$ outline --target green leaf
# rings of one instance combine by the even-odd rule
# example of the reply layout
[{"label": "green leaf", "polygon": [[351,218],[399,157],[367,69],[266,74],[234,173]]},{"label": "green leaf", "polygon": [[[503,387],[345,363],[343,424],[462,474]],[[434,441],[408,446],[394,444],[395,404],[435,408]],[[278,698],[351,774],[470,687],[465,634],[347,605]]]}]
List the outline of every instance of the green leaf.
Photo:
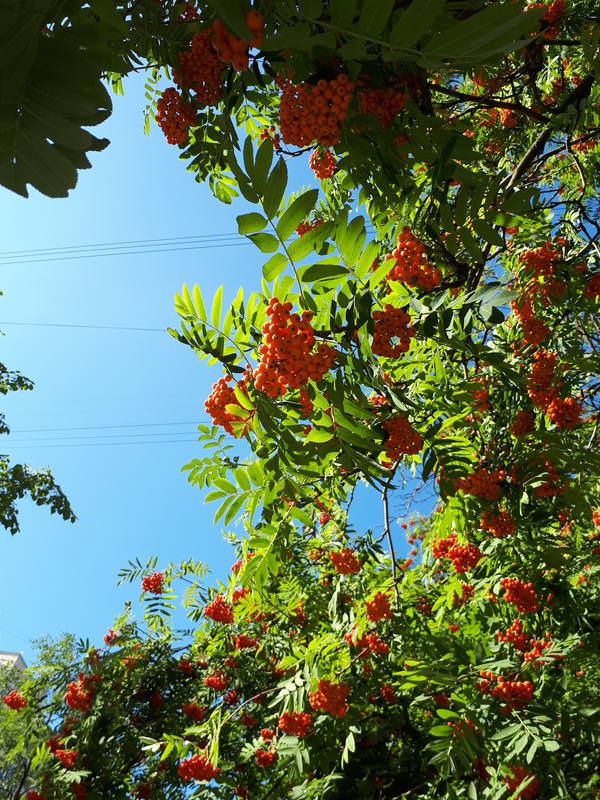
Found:
[{"label": "green leaf", "polygon": [[206,322],[207,316],[200,289],[196,283],[193,288],[193,304],[196,311],[199,321]]},{"label": "green leaf", "polygon": [[315,189],[308,191],[296,198],[290,206],[279,219],[276,229],[279,236],[284,242],[291,235],[301,221],[305,219],[315,206],[318,198],[319,191]]},{"label": "green leaf", "polygon": [[249,234],[248,237],[263,253],[273,253],[277,251],[279,246],[279,240],[274,235],[267,233],[257,233],[253,234]]},{"label": "green leaf", "polygon": [[279,252],[273,255],[263,266],[262,271],[264,279],[269,282],[275,280],[284,270],[288,262],[287,256]]},{"label": "green leaf", "polygon": [[265,213],[269,219],[274,218],[278,211],[287,185],[288,176],[287,167],[284,160],[280,156],[268,179],[264,195],[263,206]]},{"label": "green leaf", "polygon": [[313,427],[306,437],[307,441],[319,443],[324,443],[330,441],[334,438],[334,434],[330,430],[326,430],[321,428]]},{"label": "green leaf", "polygon": [[361,34],[373,37],[378,37],[386,26],[395,5],[395,0],[366,0],[363,5],[359,19],[357,29]]},{"label": "green leaf", "polygon": [[212,7],[217,16],[225,23],[228,28],[240,38],[246,41],[250,41],[252,34],[248,28],[245,20],[247,8],[247,3],[243,0],[208,0],[208,5]]},{"label": "green leaf", "polygon": [[452,728],[446,725],[437,725],[430,728],[429,732],[432,736],[439,737],[447,737],[451,736],[453,732]]},{"label": "green leaf", "polygon": [[323,281],[329,281],[333,279],[338,279],[346,276],[350,274],[347,268],[340,265],[319,263],[305,267],[300,274],[301,282],[312,283]]},{"label": "green leaf", "polygon": [[263,230],[268,225],[268,220],[260,214],[255,212],[251,212],[237,217],[238,229],[239,233],[243,235]]},{"label": "green leaf", "polygon": [[413,0],[409,7],[404,11],[395,25],[388,41],[395,46],[401,48],[413,47],[431,27],[433,23],[442,12],[445,4],[444,0]]},{"label": "green leaf", "polygon": [[220,323],[221,314],[221,310],[223,290],[223,284],[217,290],[214,296],[211,311],[211,323],[213,327],[218,328]]},{"label": "green leaf", "polygon": [[273,146],[270,140],[265,139],[260,146],[256,155],[252,185],[260,196],[264,196],[266,190],[268,174],[273,160]]}]

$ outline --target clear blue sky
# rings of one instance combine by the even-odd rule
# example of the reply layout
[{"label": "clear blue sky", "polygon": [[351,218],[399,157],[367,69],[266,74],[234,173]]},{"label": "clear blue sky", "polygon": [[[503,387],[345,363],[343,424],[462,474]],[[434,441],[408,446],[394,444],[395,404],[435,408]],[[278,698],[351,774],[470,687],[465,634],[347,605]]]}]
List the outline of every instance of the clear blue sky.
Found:
[{"label": "clear blue sky", "polygon": [[[12,265],[0,265],[0,331],[0,361],[36,381],[34,392],[11,395],[3,404],[12,433],[0,443],[0,450],[35,466],[49,465],[73,504],[78,520],[73,526],[26,501],[21,504],[21,533],[13,537],[1,531],[0,649],[18,650],[31,659],[31,638],[68,631],[98,642],[125,600],[136,596],[137,587],[116,587],[117,572],[130,558],[157,555],[162,562],[190,557],[204,560],[218,579],[232,563],[232,551],[212,524],[213,507],[204,505],[201,494],[187,483],[180,466],[203,452],[194,441],[195,424],[206,419],[203,404],[217,373],[165,333],[15,326],[3,322],[56,323],[161,328],[178,325],[172,299],[183,283],[200,285],[204,296],[210,298],[221,282],[231,297],[239,286],[257,287],[263,255],[250,246]],[[27,201],[0,189],[0,208],[4,233],[2,251],[235,232],[235,215],[247,210],[242,203],[230,207],[220,203],[190,174],[155,126],[148,138],[143,133],[143,86],[138,78],[125,83],[126,97],[115,99],[114,115],[98,131],[112,141],[107,151],[92,155],[93,169],[80,172],[79,184],[68,199],[48,199],[34,192]],[[187,423],[180,426],[24,433],[28,429],[168,423]],[[381,517],[376,496],[359,504],[354,524],[371,525]],[[304,165],[293,165],[290,189],[309,180]],[[89,439],[48,437],[102,436],[127,433],[128,438]]]}]

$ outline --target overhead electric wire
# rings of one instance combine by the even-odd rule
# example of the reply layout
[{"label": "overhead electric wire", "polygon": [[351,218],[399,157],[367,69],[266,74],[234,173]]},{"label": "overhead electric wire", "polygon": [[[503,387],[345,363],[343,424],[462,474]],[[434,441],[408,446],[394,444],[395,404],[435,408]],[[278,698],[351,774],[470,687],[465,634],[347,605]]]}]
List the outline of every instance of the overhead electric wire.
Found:
[{"label": "overhead electric wire", "polygon": [[[43,263],[58,261],[80,260],[90,258],[131,255],[149,255],[166,252],[174,252],[244,246],[251,244],[250,240],[237,233],[226,233],[224,234],[202,234],[186,237],[166,237],[154,239],[127,240],[122,242],[110,242],[85,245],[72,245],[33,249],[0,252],[0,266]],[[365,229],[370,232],[373,226],[369,225]]]},{"label": "overhead electric wire", "polygon": [[[198,443],[197,439],[182,439],[178,440],[149,441],[127,442],[89,442],[70,444],[54,444],[40,445],[32,444],[30,448],[38,449],[57,448],[70,448],[85,447],[108,446],[132,446],[142,444],[162,444],[185,443]],[[28,448],[27,444],[17,444],[15,448]],[[0,442],[0,451],[7,448],[2,448]]]},{"label": "overhead electric wire", "polygon": [[179,425],[192,425],[199,424],[204,421],[200,420],[200,422],[195,421],[179,422],[161,422],[111,425],[89,426],[76,426],[52,428],[20,429],[11,429],[12,433],[56,432],[80,430],[96,430],[115,429],[145,427],[170,426]]},{"label": "overhead electric wire", "polygon": [[34,327],[49,327],[76,328],[106,330],[141,332],[158,332],[165,333],[167,328],[149,328],[105,325],[65,323],[28,322],[19,321],[0,321],[0,326],[5,325],[10,325]]},{"label": "overhead electric wire", "polygon": [[192,435],[197,431],[189,430],[180,431],[148,432],[124,434],[107,434],[85,435],[63,436],[39,437],[32,437],[29,439],[22,439],[12,440],[12,436],[7,440],[12,444],[26,444],[38,442],[49,441],[79,440],[96,439],[114,439],[142,437],[152,437],[169,435],[184,436],[188,436]]}]

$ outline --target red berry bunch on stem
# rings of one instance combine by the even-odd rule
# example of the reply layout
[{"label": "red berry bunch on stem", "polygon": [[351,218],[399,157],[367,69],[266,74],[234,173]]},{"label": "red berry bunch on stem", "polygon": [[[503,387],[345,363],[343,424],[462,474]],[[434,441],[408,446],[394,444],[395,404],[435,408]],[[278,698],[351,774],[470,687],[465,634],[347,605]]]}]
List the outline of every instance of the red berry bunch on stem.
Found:
[{"label": "red berry bunch on stem", "polygon": [[259,348],[261,360],[254,372],[255,385],[258,390],[263,391],[271,397],[275,397],[285,394],[288,388],[297,389],[303,386],[310,380],[319,381],[331,368],[337,354],[335,348],[321,343],[313,353],[315,342],[314,331],[310,323],[312,316],[311,311],[305,311],[300,315],[291,313],[292,304],[288,302],[281,304],[277,298],[272,298],[267,307],[267,315],[270,319],[262,326],[263,343]]},{"label": "red berry bunch on stem", "polygon": [[307,712],[300,712],[294,711],[290,712],[286,711],[279,717],[278,726],[283,733],[303,738],[307,735],[310,730],[312,723],[311,715]]},{"label": "red berry bunch on stem", "polygon": [[417,454],[423,448],[423,440],[420,434],[411,426],[406,417],[402,414],[398,414],[384,421],[383,426],[386,435],[385,442],[385,452],[388,459],[393,462],[399,460],[404,454],[409,455]]},{"label": "red berry bunch on stem", "polygon": [[191,780],[202,781],[209,781],[218,776],[221,770],[213,765],[209,759],[204,755],[197,754],[180,762],[177,770],[180,777],[187,783]]},{"label": "red berry bunch on stem", "polygon": [[534,613],[540,609],[532,582],[525,582],[516,578],[502,578],[501,585],[505,592],[502,598],[507,602],[515,605],[515,606],[520,613]]},{"label": "red berry bunch on stem", "polygon": [[314,150],[309,157],[309,166],[313,171],[316,177],[320,180],[331,178],[335,172],[337,164],[335,156],[328,150]]},{"label": "red berry bunch on stem", "polygon": [[415,287],[430,291],[441,283],[441,271],[430,263],[426,248],[423,243],[414,236],[409,227],[405,225],[397,239],[397,246],[390,256],[395,262],[386,279],[402,282],[408,286]]},{"label": "red berry bunch on stem", "polygon": [[179,52],[179,69],[173,73],[173,79],[177,85],[194,93],[194,99],[198,106],[214,106],[219,102],[222,96],[222,82],[221,75],[223,68],[223,64],[213,44],[211,31],[207,29],[193,35],[189,50]]},{"label": "red berry bunch on stem", "polygon": [[221,595],[217,595],[204,609],[204,616],[223,624],[229,624],[233,622],[233,611],[231,607],[224,599]]},{"label": "red berry bunch on stem", "polygon": [[331,147],[339,142],[342,124],[346,117],[347,109],[352,98],[353,88],[348,76],[341,74],[331,80],[320,79],[315,86],[307,83],[294,84],[285,80],[280,103],[280,127],[282,138],[286,143],[299,147],[306,147],[316,142],[325,147]]},{"label": "red berry bunch on stem", "polygon": [[152,575],[143,577],[141,587],[143,592],[149,592],[157,595],[162,594],[164,586],[164,574],[160,572],[154,572]]},{"label": "red berry bunch on stem", "polygon": [[164,134],[168,143],[180,145],[187,141],[189,128],[196,122],[196,110],[188,103],[183,100],[175,88],[171,87],[163,92],[157,103],[156,120]]},{"label": "red berry bunch on stem", "polygon": [[361,563],[350,548],[341,548],[343,549],[331,551],[329,554],[329,558],[335,570],[340,574],[355,574],[359,572],[361,568]]},{"label": "red berry bunch on stem", "polygon": [[402,309],[386,304],[383,311],[373,311],[373,318],[375,323],[372,346],[372,350],[375,355],[391,358],[396,358],[408,350],[410,345],[410,340],[417,333],[411,323],[410,316]]},{"label": "red berry bunch on stem", "polygon": [[309,692],[308,697],[310,706],[315,710],[324,712],[336,717],[344,717],[349,707],[346,700],[351,688],[342,683],[335,683],[323,679],[318,682],[317,689],[313,692]]}]

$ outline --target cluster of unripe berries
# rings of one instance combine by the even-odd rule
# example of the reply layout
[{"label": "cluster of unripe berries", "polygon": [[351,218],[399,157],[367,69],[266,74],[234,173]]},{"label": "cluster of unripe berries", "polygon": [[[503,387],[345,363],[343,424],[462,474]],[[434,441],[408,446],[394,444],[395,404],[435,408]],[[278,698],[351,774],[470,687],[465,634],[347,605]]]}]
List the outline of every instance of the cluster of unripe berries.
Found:
[{"label": "cluster of unripe berries", "polygon": [[348,76],[341,74],[331,80],[320,79],[315,86],[304,82],[295,84],[287,80],[284,82],[280,104],[280,129],[283,140],[287,143],[299,147],[306,147],[316,142],[325,147],[331,147],[339,142],[342,124],[346,116],[348,106],[352,97],[353,88]]},{"label": "cluster of unripe berries", "polygon": [[385,453],[387,458],[393,463],[399,460],[404,454],[409,455],[413,455],[419,453],[423,446],[423,439],[419,432],[414,429],[410,424],[407,418],[402,414],[398,414],[382,422],[385,433]]},{"label": "cluster of unripe berries", "polygon": [[408,286],[415,287],[430,291],[441,283],[441,272],[439,268],[433,266],[430,261],[425,247],[421,241],[414,236],[409,227],[405,226],[397,237],[397,245],[389,258],[394,260],[394,265],[387,274],[387,279],[402,282]]},{"label": "cluster of unripe berries", "polygon": [[266,312],[269,319],[262,327],[263,342],[259,349],[261,360],[253,374],[256,388],[272,397],[283,395],[288,388],[297,389],[303,386],[310,380],[319,381],[331,368],[337,354],[335,349],[325,344],[319,345],[314,353],[315,337],[311,324],[312,312],[306,311],[301,314],[291,314],[292,304],[288,302],[282,304],[276,297],[269,301]]}]

